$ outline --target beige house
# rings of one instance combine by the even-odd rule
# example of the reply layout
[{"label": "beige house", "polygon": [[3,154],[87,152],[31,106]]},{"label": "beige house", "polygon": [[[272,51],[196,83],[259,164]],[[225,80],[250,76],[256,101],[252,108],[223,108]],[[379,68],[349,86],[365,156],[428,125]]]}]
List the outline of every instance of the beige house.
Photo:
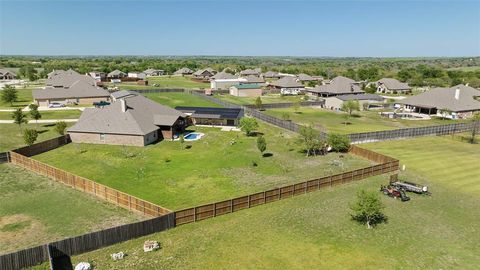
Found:
[{"label": "beige house", "polygon": [[230,95],[241,97],[257,97],[261,96],[263,92],[260,84],[237,84],[239,85],[234,85],[230,87]]},{"label": "beige house", "polygon": [[367,108],[372,104],[379,103],[383,103],[385,99],[375,94],[360,94],[354,95],[353,93],[348,95],[340,95],[336,96],[328,97],[324,99],[325,103],[324,107],[331,110],[340,111],[343,104],[348,101],[357,101],[359,104],[360,110],[364,110],[366,106]]},{"label": "beige house", "polygon": [[84,143],[143,146],[165,139],[171,140],[181,132],[183,132],[187,124],[187,115],[179,111],[157,103],[142,96],[133,94],[117,98],[115,102],[102,108],[89,108],[85,109],[77,123],[67,130],[73,142]]},{"label": "beige house", "polygon": [[365,93],[360,87],[357,82],[349,78],[341,76],[338,76],[322,85],[317,85],[316,87],[307,89],[306,93],[312,96],[323,97],[329,97],[342,95],[361,94]]},{"label": "beige house", "polygon": [[36,89],[32,91],[34,101],[38,106],[43,107],[48,107],[52,103],[60,103],[65,105],[72,104],[83,104],[92,105],[94,102],[107,101],[109,100],[110,96],[109,92],[101,88],[94,86],[87,82],[83,80],[78,80],[72,84],[68,87],[64,88],[52,87],[47,87],[44,89]]},{"label": "beige house", "polygon": [[193,74],[193,70],[190,69],[186,67],[184,67],[178,70],[173,73],[175,75],[189,75]]},{"label": "beige house", "polygon": [[6,69],[0,69],[0,80],[12,80],[16,79],[16,74],[13,72]]},{"label": "beige house", "polygon": [[402,93],[410,93],[412,89],[407,83],[404,83],[392,78],[382,78],[376,82],[377,90],[378,93],[387,93],[391,94]]}]

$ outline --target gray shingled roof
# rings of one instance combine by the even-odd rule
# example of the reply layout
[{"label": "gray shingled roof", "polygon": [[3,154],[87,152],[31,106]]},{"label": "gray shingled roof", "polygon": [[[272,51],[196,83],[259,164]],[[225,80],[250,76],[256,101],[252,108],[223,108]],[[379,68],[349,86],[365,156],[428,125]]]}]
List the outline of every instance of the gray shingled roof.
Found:
[{"label": "gray shingled roof", "polygon": [[239,73],[243,76],[252,75],[259,75],[260,73],[261,72],[257,69],[247,69],[242,71]]},{"label": "gray shingled roof", "polygon": [[5,69],[0,69],[0,75],[10,74],[14,76],[15,76],[17,75],[13,72],[9,70]]},{"label": "gray shingled roof", "polygon": [[335,96],[335,98],[337,98],[344,101],[355,100],[372,100],[383,101],[384,99],[384,98],[378,95],[374,94],[370,94],[366,93],[367,94],[352,94]]},{"label": "gray shingled roof", "polygon": [[[435,88],[415,96],[409,97],[403,100],[399,101],[399,103],[418,107],[422,107],[442,109],[448,109],[454,112],[471,111],[480,110],[480,101],[475,100],[475,97],[480,97],[480,91],[474,88],[462,84],[449,88]],[[455,99],[455,93],[458,88],[460,90],[459,99]]]},{"label": "gray shingled roof", "polygon": [[72,84],[69,88],[56,88],[36,89],[32,91],[34,99],[57,99],[78,98],[101,97],[108,97],[110,96],[109,92],[103,89],[92,85],[82,80],[78,80]]},{"label": "gray shingled roof", "polygon": [[96,83],[95,79],[90,76],[86,75],[82,75],[71,69],[66,71],[60,70],[56,70],[53,74],[52,72],[48,79],[47,77],[46,84],[47,86],[58,87],[68,88],[69,87],[73,84],[78,81],[83,81],[95,87]]},{"label": "gray shingled roof", "polygon": [[257,76],[251,75],[244,77],[247,81],[247,83],[263,83],[266,81],[262,78]]},{"label": "gray shingled roof", "polygon": [[211,77],[213,79],[237,79],[238,77],[232,74],[222,71],[223,72],[220,72]]},{"label": "gray shingled roof", "polygon": [[282,77],[276,72],[272,71],[268,71],[264,73],[263,76],[263,77],[268,78],[273,78]]},{"label": "gray shingled roof", "polygon": [[114,99],[118,99],[123,98],[129,96],[138,95],[138,93],[132,91],[124,90],[119,90],[121,91],[117,91],[110,94]]},{"label": "gray shingled roof", "polygon": [[192,74],[193,72],[194,71],[186,67],[184,67],[174,72],[174,74]]},{"label": "gray shingled roof", "polygon": [[302,73],[297,76],[298,80],[303,81],[315,81],[317,80],[313,77],[307,74]]},{"label": "gray shingled roof", "polygon": [[159,129],[159,126],[171,126],[180,117],[187,117],[184,113],[166,106],[157,103],[148,99],[140,95],[125,98],[127,110],[123,112],[120,100],[102,108],[89,108],[85,109],[77,123],[67,130],[70,132],[103,133],[112,134],[145,135]]},{"label": "gray shingled roof", "polygon": [[384,84],[387,89],[392,90],[410,90],[411,88],[407,83],[403,83],[393,78],[383,78],[379,80],[378,79],[377,84]]},{"label": "gray shingled roof", "polygon": [[278,87],[285,88],[300,88],[304,87],[301,83],[297,82],[296,77],[288,76],[287,76],[273,82],[271,82],[271,85]]},{"label": "gray shingled roof", "polygon": [[119,70],[115,70],[107,74],[107,77],[110,77],[122,75],[124,76],[127,74]]},{"label": "gray shingled roof", "polygon": [[194,72],[193,75],[198,76],[213,76],[214,74],[214,73],[213,69],[209,68],[205,69],[201,69]]},{"label": "gray shingled roof", "polygon": [[319,85],[311,89],[307,89],[308,92],[320,93],[331,94],[341,95],[342,94],[350,94],[365,93],[356,83],[354,80],[342,76],[338,76],[331,80],[330,84],[323,85]]}]

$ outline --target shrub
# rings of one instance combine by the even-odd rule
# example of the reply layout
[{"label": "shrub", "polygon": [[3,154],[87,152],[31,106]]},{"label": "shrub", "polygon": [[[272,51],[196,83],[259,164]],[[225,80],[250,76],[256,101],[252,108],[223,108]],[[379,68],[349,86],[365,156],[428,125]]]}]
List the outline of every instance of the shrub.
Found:
[{"label": "shrub", "polygon": [[37,139],[38,135],[38,132],[34,129],[25,129],[23,133],[24,142],[29,146],[33,144]]},{"label": "shrub", "polygon": [[67,124],[63,121],[58,121],[60,122],[56,122],[55,127],[56,128],[54,128],[56,132],[60,135],[65,135],[65,130],[67,126]]},{"label": "shrub", "polygon": [[387,217],[382,213],[384,207],[379,197],[377,192],[367,192],[362,190],[357,193],[357,201],[349,208],[354,212],[351,215],[352,219],[362,224],[366,224],[368,229],[369,229],[380,223],[387,221]]},{"label": "shrub", "polygon": [[332,148],[332,150],[333,150],[337,152],[346,152],[349,150],[351,142],[347,135],[345,135],[332,133],[328,135],[327,142]]},{"label": "shrub", "polygon": [[258,123],[255,118],[246,117],[242,117],[240,120],[240,127],[242,131],[244,131],[247,136],[250,136],[252,132],[253,131],[259,127]]}]

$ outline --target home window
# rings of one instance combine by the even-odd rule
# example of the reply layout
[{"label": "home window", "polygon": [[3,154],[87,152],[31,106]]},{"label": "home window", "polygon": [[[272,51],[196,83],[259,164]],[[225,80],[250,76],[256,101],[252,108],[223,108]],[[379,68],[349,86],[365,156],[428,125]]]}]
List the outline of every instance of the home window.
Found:
[{"label": "home window", "polygon": [[100,134],[100,141],[103,141],[104,143],[105,139],[105,134],[101,133],[103,134]]}]

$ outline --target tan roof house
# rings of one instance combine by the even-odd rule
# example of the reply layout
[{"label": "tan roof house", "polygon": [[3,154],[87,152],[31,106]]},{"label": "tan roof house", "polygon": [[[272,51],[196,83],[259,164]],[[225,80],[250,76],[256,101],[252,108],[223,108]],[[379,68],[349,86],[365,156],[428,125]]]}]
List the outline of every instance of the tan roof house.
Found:
[{"label": "tan roof house", "polygon": [[313,81],[318,81],[317,79],[307,74],[302,73],[298,75],[297,76],[298,81],[303,82],[301,83]]},{"label": "tan roof house", "polygon": [[443,117],[444,111],[449,111],[449,117],[455,119],[462,119],[471,117],[476,112],[480,112],[480,91],[474,88],[462,84],[449,88],[435,88],[415,96],[411,96],[398,102],[403,105],[405,110],[424,114],[435,115]]},{"label": "tan roof house", "polygon": [[191,68],[184,67],[178,70],[173,73],[175,75],[189,75],[193,74],[193,70],[189,69]]},{"label": "tan roof house", "polygon": [[306,90],[308,94],[315,96],[327,97],[334,96],[342,95],[359,94],[363,94],[365,93],[360,87],[357,82],[349,78],[341,76],[337,76],[328,83],[329,84],[319,85],[313,88]]},{"label": "tan roof house", "polygon": [[261,96],[263,92],[260,84],[256,84],[252,83],[253,84],[239,84],[231,86],[229,90],[230,95],[236,96],[239,97],[257,97]]},{"label": "tan roof house", "polygon": [[286,95],[297,95],[301,93],[301,92],[305,90],[305,87],[299,82],[298,82],[296,77],[290,76],[285,76],[287,77],[282,77],[281,79],[271,82],[269,85],[272,90],[275,90],[280,91],[281,94]]},{"label": "tan roof house", "polygon": [[0,69],[0,80],[11,80],[15,79],[17,75],[13,72],[9,70],[5,69]]},{"label": "tan roof house", "polygon": [[67,88],[69,87],[78,81],[82,81],[92,86],[96,86],[97,82],[96,79],[88,75],[82,75],[71,69],[66,71],[62,70],[56,70],[51,72],[46,81],[46,87],[61,88]]},{"label": "tan roof house", "polygon": [[261,73],[261,69],[259,68],[255,68],[257,69],[247,69],[240,72],[240,75],[243,76],[250,76],[248,75],[259,76]]},{"label": "tan roof house", "polygon": [[213,69],[209,68],[205,68],[207,69],[203,69],[197,70],[197,71],[193,73],[193,77],[197,79],[207,80],[216,74],[216,73]]},{"label": "tan roof house", "polygon": [[51,103],[72,104],[87,104],[91,105],[95,102],[108,101],[110,96],[109,92],[101,88],[92,85],[88,82],[84,80],[77,80],[72,84],[68,87],[47,87],[44,89],[34,89],[32,92],[35,103],[39,106],[44,107],[48,107]]},{"label": "tan roof house", "polygon": [[118,79],[122,78],[127,77],[127,74],[119,70],[115,70],[107,74],[107,77],[111,79]]},{"label": "tan roof house", "polygon": [[340,95],[328,97],[324,99],[325,104],[324,107],[328,109],[337,111],[341,110],[342,106],[345,102],[351,101],[355,101],[359,103],[360,110],[363,110],[373,104],[384,103],[384,98],[378,95],[374,94],[349,94],[347,95]]},{"label": "tan roof house", "polygon": [[278,79],[282,77],[278,72],[270,71],[268,71],[263,74],[262,75],[263,78],[268,79]]},{"label": "tan roof house", "polygon": [[246,79],[246,83],[251,84],[264,84],[265,82],[265,80],[261,77],[253,75],[251,75],[243,77]]},{"label": "tan roof house", "polygon": [[377,90],[378,93],[389,93],[393,94],[400,93],[407,93],[411,92],[411,87],[406,83],[401,82],[396,79],[392,78],[382,78],[376,82]]},{"label": "tan roof house", "polygon": [[111,104],[102,108],[89,108],[85,109],[77,123],[67,130],[73,142],[86,143],[123,145],[144,146],[165,139],[171,140],[179,133],[184,131],[187,124],[187,115],[179,111],[157,103],[141,95],[131,95],[126,97],[120,98]]}]

